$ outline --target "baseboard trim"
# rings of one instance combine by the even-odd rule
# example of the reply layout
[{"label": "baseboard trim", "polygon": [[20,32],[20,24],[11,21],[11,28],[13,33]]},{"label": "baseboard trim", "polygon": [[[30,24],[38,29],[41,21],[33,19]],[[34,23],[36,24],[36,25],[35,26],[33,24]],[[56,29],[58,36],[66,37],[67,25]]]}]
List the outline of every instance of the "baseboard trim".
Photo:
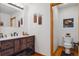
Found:
[{"label": "baseboard trim", "polygon": [[47,56],[41,53],[36,52],[34,53],[40,56]]}]

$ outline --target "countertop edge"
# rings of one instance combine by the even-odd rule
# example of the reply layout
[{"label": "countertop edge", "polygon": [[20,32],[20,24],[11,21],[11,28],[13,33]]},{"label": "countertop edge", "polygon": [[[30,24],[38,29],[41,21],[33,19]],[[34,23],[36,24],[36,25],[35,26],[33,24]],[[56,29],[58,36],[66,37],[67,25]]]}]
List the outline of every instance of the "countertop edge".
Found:
[{"label": "countertop edge", "polygon": [[28,36],[23,36],[13,37],[5,38],[1,38],[0,41],[12,40],[15,39],[13,40],[17,39],[26,38],[31,36],[35,36],[33,35],[26,35]]}]

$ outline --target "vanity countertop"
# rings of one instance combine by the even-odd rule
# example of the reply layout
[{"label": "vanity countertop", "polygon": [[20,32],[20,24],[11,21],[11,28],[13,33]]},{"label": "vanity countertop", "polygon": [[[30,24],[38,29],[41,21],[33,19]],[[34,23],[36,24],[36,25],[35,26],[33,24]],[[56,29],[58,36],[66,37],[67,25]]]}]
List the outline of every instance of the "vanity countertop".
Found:
[{"label": "vanity countertop", "polygon": [[8,40],[15,39],[27,37],[32,36],[34,35],[25,35],[23,36],[17,36],[13,37],[1,38],[0,41]]}]

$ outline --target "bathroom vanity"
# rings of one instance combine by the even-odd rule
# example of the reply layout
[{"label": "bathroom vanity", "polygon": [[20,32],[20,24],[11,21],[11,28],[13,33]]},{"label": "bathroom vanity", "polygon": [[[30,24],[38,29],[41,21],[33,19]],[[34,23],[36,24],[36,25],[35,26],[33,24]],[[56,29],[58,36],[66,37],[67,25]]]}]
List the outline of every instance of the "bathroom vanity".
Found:
[{"label": "bathroom vanity", "polygon": [[33,54],[35,51],[35,36],[23,36],[25,37],[21,37],[9,39],[0,39],[0,56],[14,56],[18,55],[21,56],[28,55],[29,52],[29,55]]}]

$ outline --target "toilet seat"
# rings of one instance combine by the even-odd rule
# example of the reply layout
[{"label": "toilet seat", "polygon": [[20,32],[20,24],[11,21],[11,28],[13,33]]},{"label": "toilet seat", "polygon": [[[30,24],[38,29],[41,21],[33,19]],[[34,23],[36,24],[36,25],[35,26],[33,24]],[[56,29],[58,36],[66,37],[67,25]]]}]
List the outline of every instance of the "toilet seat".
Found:
[{"label": "toilet seat", "polygon": [[72,44],[66,43],[64,43],[64,47],[67,48],[72,48]]}]

